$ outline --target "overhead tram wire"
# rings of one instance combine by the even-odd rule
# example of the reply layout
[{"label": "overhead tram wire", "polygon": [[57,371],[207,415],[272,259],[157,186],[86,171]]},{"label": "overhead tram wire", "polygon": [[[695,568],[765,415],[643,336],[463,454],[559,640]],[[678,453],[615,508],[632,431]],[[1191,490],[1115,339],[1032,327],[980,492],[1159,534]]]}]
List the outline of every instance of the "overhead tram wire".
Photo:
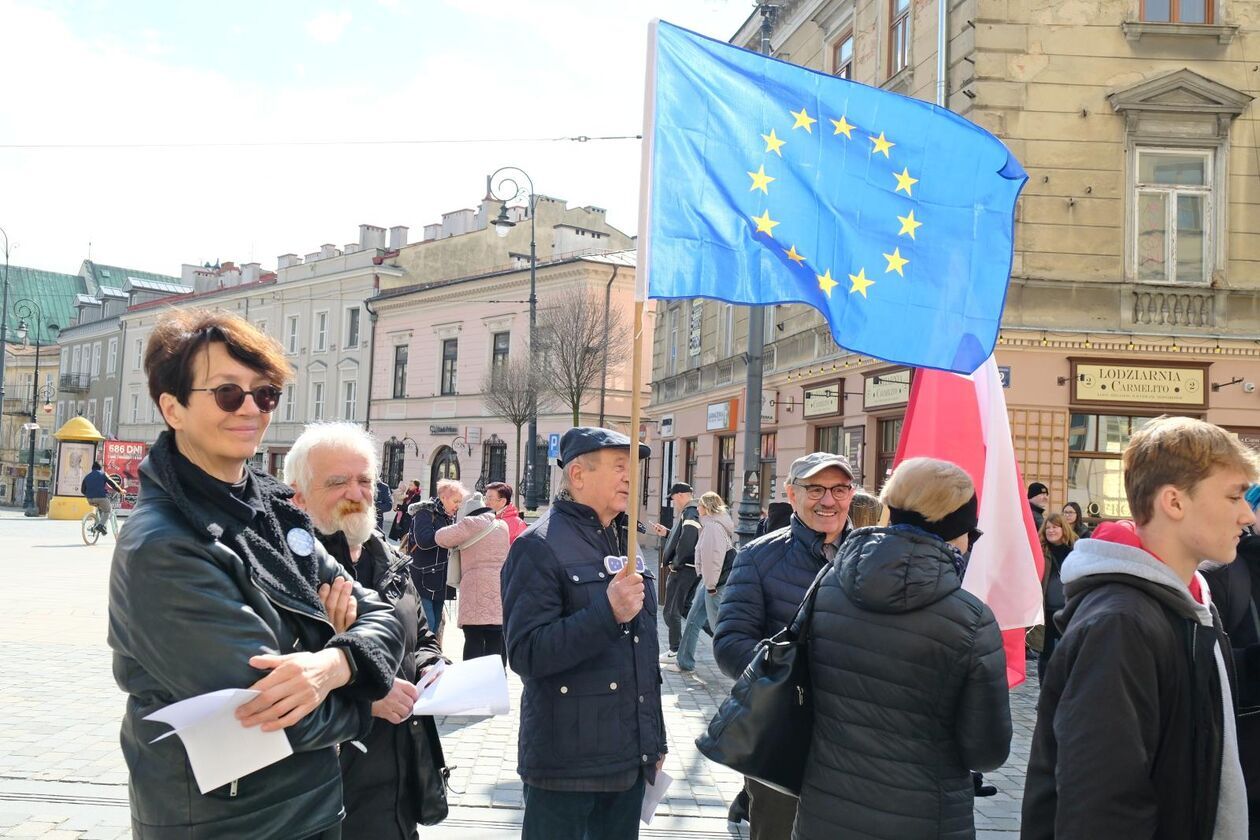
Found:
[{"label": "overhead tram wire", "polygon": [[642,140],[642,134],[626,135],[588,136],[584,135],[553,137],[405,139],[368,140],[216,141],[105,143],[0,143],[0,150],[31,151],[100,150],[157,149],[266,148],[322,147],[343,146],[396,146],[522,143],[555,143],[570,142],[583,143],[601,141]]}]

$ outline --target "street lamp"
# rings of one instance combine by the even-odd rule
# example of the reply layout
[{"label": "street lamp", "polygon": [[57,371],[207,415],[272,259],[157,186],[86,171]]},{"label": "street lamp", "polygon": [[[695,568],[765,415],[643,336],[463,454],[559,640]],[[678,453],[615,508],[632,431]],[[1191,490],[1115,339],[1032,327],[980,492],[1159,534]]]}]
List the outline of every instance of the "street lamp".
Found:
[{"label": "street lamp", "polygon": [[34,300],[23,298],[15,302],[15,313],[20,320],[16,336],[26,345],[32,338],[35,348],[35,365],[32,383],[30,422],[24,427],[30,432],[24,516],[34,517],[39,515],[35,502],[35,479],[34,470],[36,435],[39,428],[37,414],[39,396],[44,393],[46,401],[50,401],[55,394],[51,387],[39,385],[39,370],[41,342],[39,335],[41,324],[54,339],[59,332],[58,325],[51,323],[44,324],[42,310]]},{"label": "street lamp", "polygon": [[[529,323],[529,366],[531,371],[537,371],[536,344],[536,314],[537,310],[536,277],[537,262],[535,217],[536,197],[532,178],[519,167],[510,166],[497,169],[487,180],[487,186],[491,197],[503,202],[497,217],[492,223],[498,236],[504,238],[516,224],[507,215],[507,202],[523,198],[527,199],[527,208],[530,225],[530,264]],[[534,511],[538,506],[536,473],[537,439],[537,390],[531,386],[525,465],[525,505],[527,510]],[[522,187],[518,179],[523,178],[528,188]]]},{"label": "street lamp", "polygon": [[0,403],[3,402],[5,389],[4,369],[5,365],[3,349],[7,346],[7,335],[9,272],[9,243],[7,232],[0,227],[0,237],[3,237],[4,245],[4,257],[5,261],[2,285],[0,292]]}]

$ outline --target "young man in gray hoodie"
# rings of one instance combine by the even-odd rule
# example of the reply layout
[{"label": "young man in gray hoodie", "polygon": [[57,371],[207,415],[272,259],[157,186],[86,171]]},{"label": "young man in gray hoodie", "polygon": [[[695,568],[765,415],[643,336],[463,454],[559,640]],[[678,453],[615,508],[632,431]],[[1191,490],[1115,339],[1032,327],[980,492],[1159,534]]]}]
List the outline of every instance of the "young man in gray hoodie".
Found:
[{"label": "young man in gray hoodie", "polygon": [[1241,530],[1256,520],[1243,495],[1258,473],[1254,456],[1233,434],[1196,419],[1161,416],[1134,434],[1123,455],[1124,485],[1133,521],[1104,523],[1069,555],[1061,568],[1067,606],[1052,618],[1064,633],[1045,671],[1027,775],[1021,826],[1021,838],[1110,837],[1192,840],[1245,840],[1248,835],[1246,795],[1238,755],[1227,646],[1205,580],[1195,572],[1200,561],[1232,562]]}]

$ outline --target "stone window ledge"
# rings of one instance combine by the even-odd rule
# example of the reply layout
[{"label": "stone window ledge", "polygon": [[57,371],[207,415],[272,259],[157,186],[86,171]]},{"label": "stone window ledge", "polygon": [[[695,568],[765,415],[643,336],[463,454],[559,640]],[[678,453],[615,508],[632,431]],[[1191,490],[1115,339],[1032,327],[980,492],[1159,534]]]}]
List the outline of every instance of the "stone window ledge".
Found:
[{"label": "stone window ledge", "polygon": [[1145,36],[1158,36],[1214,38],[1221,44],[1227,44],[1231,42],[1238,30],[1239,26],[1228,24],[1198,24],[1140,21],[1126,21],[1121,25],[1128,41],[1139,41]]}]

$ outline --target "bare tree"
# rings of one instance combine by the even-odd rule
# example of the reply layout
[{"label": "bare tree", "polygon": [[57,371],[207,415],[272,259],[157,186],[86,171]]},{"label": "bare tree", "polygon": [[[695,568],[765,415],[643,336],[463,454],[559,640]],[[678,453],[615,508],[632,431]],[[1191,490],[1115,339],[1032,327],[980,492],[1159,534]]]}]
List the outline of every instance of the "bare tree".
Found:
[{"label": "bare tree", "polygon": [[515,427],[516,437],[516,488],[523,486],[521,435],[522,426],[527,423],[530,416],[535,383],[535,378],[527,357],[518,356],[512,358],[505,364],[493,369],[484,379],[481,388],[485,404],[493,415],[507,421]]},{"label": "bare tree", "polygon": [[630,328],[622,312],[605,304],[604,297],[592,290],[576,288],[551,295],[539,311],[537,330],[542,359],[540,366],[543,379],[540,386],[570,409],[574,426],[579,425],[581,410],[587,394],[605,378],[607,370],[622,363],[630,354]]}]

